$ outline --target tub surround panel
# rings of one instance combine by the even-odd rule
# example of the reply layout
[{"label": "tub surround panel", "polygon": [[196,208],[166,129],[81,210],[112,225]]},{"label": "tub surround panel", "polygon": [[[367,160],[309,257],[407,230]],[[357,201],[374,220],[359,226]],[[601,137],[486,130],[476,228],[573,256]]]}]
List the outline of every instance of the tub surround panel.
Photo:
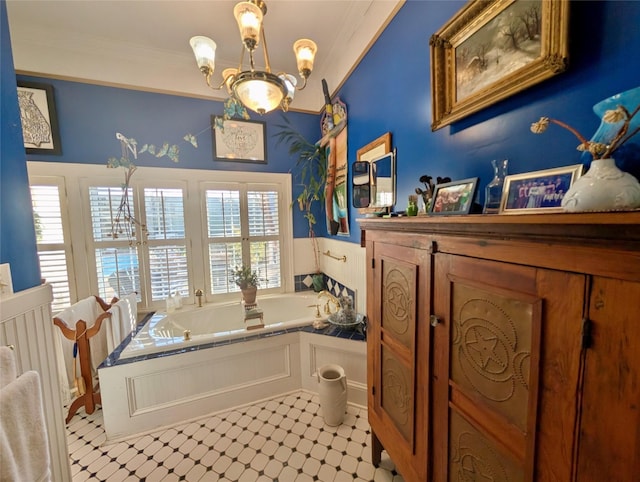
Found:
[{"label": "tub surround panel", "polygon": [[261,339],[184,354],[103,368],[99,370],[105,431],[109,442],[205,415],[212,412],[270,397],[300,388],[300,357],[299,338],[297,334],[285,334],[280,336]]},{"label": "tub surround panel", "polygon": [[[211,360],[205,359],[199,363],[184,364],[179,362],[177,367],[158,371],[138,377],[127,377],[130,413],[134,416],[155,410],[202,398],[231,392],[235,390],[280,379],[291,377],[290,345],[277,344],[278,346],[249,349],[228,356],[215,359],[215,370],[211,366]],[[183,357],[186,355],[179,355],[175,358]],[[261,360],[257,364],[254,360]]]},{"label": "tub surround panel", "polygon": [[316,369],[327,363],[337,363],[345,368],[349,388],[347,401],[366,407],[366,344],[364,330],[347,330],[331,325],[319,330],[307,325],[269,333],[255,334],[245,337],[160,353],[152,353],[136,358],[118,359],[119,351],[115,350],[99,368],[105,431],[109,442],[225,409],[301,388],[317,391]]}]

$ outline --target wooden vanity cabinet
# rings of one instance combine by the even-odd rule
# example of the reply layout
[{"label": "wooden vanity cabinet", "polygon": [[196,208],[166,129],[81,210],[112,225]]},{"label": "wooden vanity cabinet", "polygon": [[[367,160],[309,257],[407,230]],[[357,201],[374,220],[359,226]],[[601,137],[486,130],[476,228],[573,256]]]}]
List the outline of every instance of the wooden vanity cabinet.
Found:
[{"label": "wooden vanity cabinet", "polygon": [[385,449],[406,481],[492,480],[497,481],[638,481],[640,467],[640,213],[611,213],[380,219],[359,220],[365,232],[368,266],[367,283],[369,416],[374,464]]}]

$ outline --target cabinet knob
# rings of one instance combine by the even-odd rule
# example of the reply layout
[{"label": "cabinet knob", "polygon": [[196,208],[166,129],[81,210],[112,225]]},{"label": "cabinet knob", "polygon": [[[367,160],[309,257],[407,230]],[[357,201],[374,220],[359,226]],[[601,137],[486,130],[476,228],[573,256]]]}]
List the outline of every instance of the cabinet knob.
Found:
[{"label": "cabinet knob", "polygon": [[439,324],[441,320],[435,315],[431,315],[430,318],[430,322],[431,326],[435,327]]}]

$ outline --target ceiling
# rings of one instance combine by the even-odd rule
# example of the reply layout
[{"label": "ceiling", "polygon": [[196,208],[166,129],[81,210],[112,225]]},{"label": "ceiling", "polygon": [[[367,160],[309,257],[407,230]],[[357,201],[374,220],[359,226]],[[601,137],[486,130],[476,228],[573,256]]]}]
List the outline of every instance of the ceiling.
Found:
[{"label": "ceiling", "polygon": [[[81,0],[6,0],[15,69],[18,73],[30,74],[206,98],[226,99],[226,90],[215,91],[208,88],[197,66],[189,44],[190,36],[207,35],[217,43],[216,68],[211,84],[221,83],[220,71],[228,67],[237,67],[241,50],[241,40],[233,14],[234,0]],[[292,44],[299,38],[311,38],[318,44],[318,51],[313,72],[305,90],[297,92],[291,109],[319,112],[323,104],[321,79],[325,78],[333,94],[401,6],[404,0],[267,0],[268,11],[264,23],[270,63],[273,72],[297,73]],[[256,60],[258,69],[264,66],[261,48]]]}]

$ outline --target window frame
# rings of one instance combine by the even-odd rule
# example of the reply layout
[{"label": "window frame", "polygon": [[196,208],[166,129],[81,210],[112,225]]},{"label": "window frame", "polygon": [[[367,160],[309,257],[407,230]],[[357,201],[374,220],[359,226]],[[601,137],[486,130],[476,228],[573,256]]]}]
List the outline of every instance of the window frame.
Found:
[{"label": "window frame", "polygon": [[[239,191],[240,195],[239,200],[241,227],[240,236],[220,239],[220,241],[232,238],[238,238],[237,242],[242,245],[243,257],[243,264],[247,264],[250,257],[250,251],[251,242],[260,240],[266,236],[249,236],[248,193],[253,191],[260,192],[276,191],[278,195],[279,218],[283,213],[284,206],[290,212],[290,203],[285,203],[283,192],[278,188],[278,184],[271,182],[225,181],[215,181],[201,181],[199,188],[199,197],[202,202],[201,214],[202,212],[203,242],[207,268],[205,274],[205,297],[207,301],[229,298],[234,299],[238,297],[239,291],[222,294],[214,294],[210,292],[211,284],[211,271],[209,267],[209,244],[216,239],[208,236],[208,228],[206,198],[207,191],[218,190]],[[287,281],[293,275],[287,276],[282,260],[285,255],[286,243],[282,227],[283,222],[279,219],[279,233],[277,239],[280,244],[281,272],[282,286],[271,288],[259,287],[260,294],[266,294],[283,292]],[[293,244],[287,252],[290,256]]]},{"label": "window frame", "polygon": [[[69,215],[67,194],[64,177],[60,176],[44,175],[39,175],[31,177],[29,185],[31,190],[31,186],[55,186],[58,190],[58,198],[61,216],[61,221],[63,233],[63,243],[39,243],[36,238],[38,257],[40,252],[64,251],[67,273],[68,290],[69,298],[72,302],[77,299],[77,284],[75,276],[69,276],[69,273],[76,273],[71,236],[71,227]],[[53,312],[57,312],[56,307]]]}]

